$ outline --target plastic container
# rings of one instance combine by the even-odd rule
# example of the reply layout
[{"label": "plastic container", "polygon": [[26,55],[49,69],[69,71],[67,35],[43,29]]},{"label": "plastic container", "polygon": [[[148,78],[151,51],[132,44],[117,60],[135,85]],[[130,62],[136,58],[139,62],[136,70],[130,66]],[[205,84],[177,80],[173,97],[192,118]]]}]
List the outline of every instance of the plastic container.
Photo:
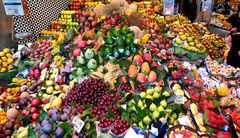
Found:
[{"label": "plastic container", "polygon": [[129,129],[129,127],[126,131],[118,135],[114,134],[110,129],[110,133],[113,137],[122,138],[124,137]]}]

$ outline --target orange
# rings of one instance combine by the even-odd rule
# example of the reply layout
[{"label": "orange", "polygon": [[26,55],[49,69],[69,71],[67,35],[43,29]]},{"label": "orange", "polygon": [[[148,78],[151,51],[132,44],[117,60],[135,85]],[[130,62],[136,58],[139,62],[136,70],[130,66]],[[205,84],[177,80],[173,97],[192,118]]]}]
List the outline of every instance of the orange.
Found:
[{"label": "orange", "polygon": [[2,62],[2,66],[4,67],[8,67],[8,64],[6,62]]},{"label": "orange", "polygon": [[2,51],[5,53],[10,53],[11,52],[9,48],[6,48]]},{"label": "orange", "polygon": [[10,96],[7,96],[7,100],[13,100],[13,96],[12,95],[8,95]]},{"label": "orange", "polygon": [[6,56],[8,58],[12,58],[12,54],[7,53]]},{"label": "orange", "polygon": [[17,88],[13,88],[14,93],[16,93],[20,92],[21,88],[20,90],[20,87],[15,87]]},{"label": "orange", "polygon": [[1,57],[2,61],[5,62],[7,61],[7,58],[5,57]]},{"label": "orange", "polygon": [[8,64],[10,64],[14,62],[15,61],[11,58],[8,58],[7,61]]},{"label": "orange", "polygon": [[4,72],[8,69],[4,68],[1,68],[1,71],[0,72]]}]

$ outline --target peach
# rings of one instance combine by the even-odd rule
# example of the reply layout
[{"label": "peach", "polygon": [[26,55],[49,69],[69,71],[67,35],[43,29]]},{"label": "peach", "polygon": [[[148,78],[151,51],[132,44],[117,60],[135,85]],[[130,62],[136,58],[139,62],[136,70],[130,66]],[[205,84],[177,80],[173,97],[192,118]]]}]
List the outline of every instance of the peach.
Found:
[{"label": "peach", "polygon": [[128,70],[128,76],[131,77],[136,77],[138,74],[138,70],[136,66],[137,65],[130,65],[129,69]]},{"label": "peach", "polygon": [[149,73],[148,80],[148,82],[153,83],[157,80],[157,76],[156,72],[152,71]]},{"label": "peach", "polygon": [[121,79],[122,84],[123,83],[127,83],[127,80],[125,76],[122,76]]},{"label": "peach", "polygon": [[143,58],[145,61],[152,62],[152,56],[150,54],[146,53],[143,55]]},{"label": "peach", "polygon": [[146,73],[148,75],[150,73],[150,69],[149,64],[148,62],[144,62],[141,66],[141,71],[142,73]]},{"label": "peach", "polygon": [[147,81],[147,79],[146,75],[145,75],[141,73],[139,75],[138,73],[137,80],[138,81],[144,83],[148,82]]},{"label": "peach", "polygon": [[143,62],[143,60],[141,56],[139,55],[135,55],[133,60],[136,64],[141,65]]}]

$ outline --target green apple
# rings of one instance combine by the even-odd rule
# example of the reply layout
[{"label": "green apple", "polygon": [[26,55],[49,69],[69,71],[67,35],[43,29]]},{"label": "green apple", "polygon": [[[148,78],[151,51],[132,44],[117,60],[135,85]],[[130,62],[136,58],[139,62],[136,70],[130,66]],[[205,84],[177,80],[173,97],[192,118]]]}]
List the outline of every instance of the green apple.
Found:
[{"label": "green apple", "polygon": [[138,102],[138,107],[142,108],[143,106],[144,108],[144,103],[140,100]]},{"label": "green apple", "polygon": [[160,93],[162,91],[162,87],[156,86],[154,89],[154,91]]},{"label": "green apple", "polygon": [[153,111],[157,110],[157,106],[153,103],[152,103],[149,108],[151,112],[152,111],[153,113]]},{"label": "green apple", "polygon": [[146,92],[141,92],[140,97],[144,99],[144,97],[145,99],[147,95]]},{"label": "green apple", "polygon": [[167,107],[167,103],[165,99],[161,101],[160,104],[162,107],[166,108]]},{"label": "green apple", "polygon": [[143,122],[148,125],[151,121],[151,120],[149,116],[145,116],[143,119]]},{"label": "green apple", "polygon": [[153,100],[155,98],[151,95],[147,95],[146,98]]},{"label": "green apple", "polygon": [[160,112],[164,111],[164,108],[161,106],[160,105],[157,109],[158,112]]},{"label": "green apple", "polygon": [[168,97],[170,96],[170,93],[168,91],[164,91],[162,94],[163,96]]},{"label": "green apple", "polygon": [[160,115],[160,113],[156,110],[155,110],[152,115],[152,116],[154,119],[158,119]]},{"label": "green apple", "polygon": [[152,89],[148,89],[146,93],[149,95],[153,95],[154,91],[153,87]]},{"label": "green apple", "polygon": [[165,118],[163,117],[162,117],[158,120],[161,122],[163,122]]},{"label": "green apple", "polygon": [[158,94],[160,93],[154,92],[153,97],[157,99],[158,98],[162,95]]}]

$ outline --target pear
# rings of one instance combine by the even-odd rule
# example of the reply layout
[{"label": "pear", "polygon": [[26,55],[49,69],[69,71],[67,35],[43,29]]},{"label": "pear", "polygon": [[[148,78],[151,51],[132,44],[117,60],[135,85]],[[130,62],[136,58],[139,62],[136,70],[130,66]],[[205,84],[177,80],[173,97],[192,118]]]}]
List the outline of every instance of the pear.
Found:
[{"label": "pear", "polygon": [[161,106],[160,105],[157,109],[158,112],[160,112],[164,111],[164,108]]},{"label": "pear", "polygon": [[157,106],[153,103],[150,105],[150,109],[149,107],[150,111],[154,112],[153,111],[157,110]]},{"label": "pear", "polygon": [[152,116],[154,119],[158,119],[160,115],[160,113],[156,110],[155,110],[152,115]]},{"label": "pear", "polygon": [[145,116],[143,119],[143,122],[148,125],[151,121],[151,120],[149,116]]},{"label": "pear", "polygon": [[147,95],[146,92],[141,92],[140,97],[144,99],[144,97],[145,99]]},{"label": "pear", "polygon": [[173,124],[175,121],[171,116],[169,122],[171,124]]},{"label": "pear", "polygon": [[144,107],[144,103],[140,100],[138,102],[138,107],[143,108]]},{"label": "pear", "polygon": [[168,91],[164,91],[162,94],[163,96],[168,97],[170,96],[170,93]]},{"label": "pear", "polygon": [[158,87],[158,86],[154,88],[154,91],[160,93],[162,91],[162,87]]},{"label": "pear", "polygon": [[175,119],[177,119],[177,114],[176,113],[172,113],[171,117]]},{"label": "pear", "polygon": [[146,98],[149,99],[153,100],[155,98],[151,95],[147,95]]},{"label": "pear", "polygon": [[138,124],[139,128],[144,129],[144,126],[142,121],[141,120]]},{"label": "pear", "polygon": [[172,109],[166,109],[165,112],[170,114],[172,111]]},{"label": "pear", "polygon": [[154,89],[148,89],[146,93],[149,95],[153,95],[154,91]]},{"label": "pear", "polygon": [[162,95],[158,94],[160,93],[154,92],[153,97],[157,99],[158,98]]},{"label": "pear", "polygon": [[161,122],[163,122],[165,118],[163,117],[162,117],[158,120]]},{"label": "pear", "polygon": [[161,101],[160,104],[162,107],[166,108],[167,107],[167,103],[165,99]]}]

